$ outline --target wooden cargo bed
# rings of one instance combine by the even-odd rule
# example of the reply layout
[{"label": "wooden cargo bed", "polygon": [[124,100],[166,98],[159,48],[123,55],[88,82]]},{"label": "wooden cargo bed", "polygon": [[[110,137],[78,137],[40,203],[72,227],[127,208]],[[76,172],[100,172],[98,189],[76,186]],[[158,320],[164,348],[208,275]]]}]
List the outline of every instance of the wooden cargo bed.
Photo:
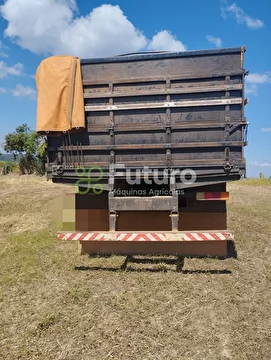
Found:
[{"label": "wooden cargo bed", "polygon": [[81,60],[84,92],[86,131],[75,134],[65,134],[59,137],[48,137],[48,163],[47,176],[57,182],[68,182],[75,183],[77,179],[76,168],[81,167],[88,169],[94,166],[102,169],[103,178],[109,178],[112,166],[123,170],[114,172],[116,177],[125,177],[127,169],[141,169],[145,166],[158,171],[191,168],[196,172],[198,184],[211,184],[239,179],[245,172],[244,146],[246,145],[246,132],[247,124],[244,114],[244,79],[246,72],[243,68],[243,63],[245,48],[239,48],[199,51],[191,51],[180,53],[161,53],[118,56],[111,58]]}]

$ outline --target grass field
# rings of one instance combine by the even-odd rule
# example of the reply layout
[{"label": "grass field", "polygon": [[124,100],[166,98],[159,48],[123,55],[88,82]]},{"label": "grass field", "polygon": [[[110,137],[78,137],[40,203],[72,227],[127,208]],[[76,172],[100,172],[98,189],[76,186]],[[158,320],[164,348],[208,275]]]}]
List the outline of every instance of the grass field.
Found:
[{"label": "grass field", "polygon": [[0,359],[34,359],[139,360],[155,360],[252,359],[271,360],[271,321],[270,317],[271,297],[270,279],[271,275],[271,190],[270,181],[243,181],[230,184],[229,219],[229,228],[235,232],[235,243],[238,259],[217,260],[213,259],[186,259],[183,273],[176,273],[174,265],[164,263],[158,264],[139,264],[129,263],[125,271],[120,269],[125,257],[91,258],[77,255],[77,245],[73,243],[58,243],[55,238],[56,229],[50,215],[53,200],[68,189],[63,186],[57,186],[47,182],[43,178],[27,176],[18,177],[7,175],[0,178]]}]

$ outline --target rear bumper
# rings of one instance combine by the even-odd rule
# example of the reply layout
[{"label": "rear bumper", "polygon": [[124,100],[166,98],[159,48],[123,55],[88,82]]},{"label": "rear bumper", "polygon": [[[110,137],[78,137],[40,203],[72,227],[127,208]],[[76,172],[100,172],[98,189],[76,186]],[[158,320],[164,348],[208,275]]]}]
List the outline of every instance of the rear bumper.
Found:
[{"label": "rear bumper", "polygon": [[77,241],[79,246],[79,253],[93,255],[109,255],[113,254],[118,255],[168,255],[173,256],[212,257],[226,258],[229,257],[229,245],[234,238],[233,232],[227,231],[213,231],[181,232],[176,232],[59,232],[57,236],[58,240],[63,241]]},{"label": "rear bumper", "polygon": [[80,241],[84,242],[103,241],[110,241],[133,242],[173,242],[179,241],[186,242],[194,242],[217,241],[221,241],[234,240],[234,236],[232,232],[223,230],[224,231],[199,231],[187,232],[189,231],[181,232],[182,231],[174,232],[106,232],[59,232],[57,235],[57,239],[63,241]]}]

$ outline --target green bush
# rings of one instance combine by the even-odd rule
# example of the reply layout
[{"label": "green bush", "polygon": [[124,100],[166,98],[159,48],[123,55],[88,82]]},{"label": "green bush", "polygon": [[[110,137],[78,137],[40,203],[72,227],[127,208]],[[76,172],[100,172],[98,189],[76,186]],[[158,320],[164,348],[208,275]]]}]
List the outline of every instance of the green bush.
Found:
[{"label": "green bush", "polygon": [[4,175],[15,172],[18,170],[18,164],[17,162],[9,161],[0,161],[0,174],[3,175]]},{"label": "green bush", "polygon": [[41,136],[31,129],[26,123],[22,125],[17,127],[14,132],[7,134],[5,138],[4,150],[9,153],[13,153],[14,159],[18,159],[18,166],[20,174],[36,174],[41,175],[45,173],[45,164],[46,156],[45,149],[46,145],[45,142],[45,138]]},{"label": "green bush", "polygon": [[43,175],[44,173],[44,165],[43,161],[39,157],[35,157],[30,155],[24,155],[20,157],[18,167],[19,165],[19,170],[20,174],[24,175],[25,174],[30,174]]}]

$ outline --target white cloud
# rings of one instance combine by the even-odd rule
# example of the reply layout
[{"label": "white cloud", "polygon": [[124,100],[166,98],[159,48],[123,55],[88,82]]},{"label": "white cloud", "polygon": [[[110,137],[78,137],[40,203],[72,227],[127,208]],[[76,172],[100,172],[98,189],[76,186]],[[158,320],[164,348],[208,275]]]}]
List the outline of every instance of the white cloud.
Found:
[{"label": "white cloud", "polygon": [[271,128],[261,128],[261,132],[271,132]]},{"label": "white cloud", "polygon": [[271,167],[271,163],[267,162],[261,163],[254,161],[256,162],[252,162],[251,165],[262,167]]},{"label": "white cloud", "polygon": [[8,56],[4,51],[4,50],[2,49],[7,48],[0,39],[0,57],[8,57]]},{"label": "white cloud", "polygon": [[246,81],[250,83],[257,84],[271,83],[271,79],[270,72],[267,72],[263,74],[255,73],[250,74],[246,77]]},{"label": "white cloud", "polygon": [[7,64],[2,61],[0,61],[0,78],[3,78],[8,76],[9,75],[14,75],[18,76],[22,75],[23,69],[23,65],[20,63],[18,63],[12,66],[8,66]]},{"label": "white cloud", "polygon": [[211,35],[207,35],[206,37],[209,42],[213,44],[218,48],[221,48],[222,46],[222,42],[221,38],[215,37]]},{"label": "white cloud", "polygon": [[246,78],[246,86],[245,88],[246,94],[251,94],[257,96],[258,92],[258,86],[262,84],[264,84],[271,83],[271,79],[270,72],[267,72],[262,74],[258,73],[253,73],[249,74]]},{"label": "white cloud", "polygon": [[159,50],[178,51],[186,51],[186,46],[180,41],[175,38],[171,33],[166,30],[163,30],[153,36],[152,40],[149,42],[148,46],[148,50]]},{"label": "white cloud", "polygon": [[167,31],[163,31],[155,35],[152,40],[148,40],[145,35],[132,24],[123,13],[119,6],[103,5],[94,9],[87,16],[79,16],[75,0],[8,0],[0,7],[0,11],[3,17],[8,23],[5,33],[6,36],[11,38],[22,47],[38,54],[62,54],[79,56],[80,58],[113,55],[133,51],[147,49],[157,50],[163,48],[166,50],[185,50],[185,46]]},{"label": "white cloud", "polygon": [[221,14],[224,19],[226,19],[228,14],[234,16],[238,24],[245,24],[248,28],[257,29],[255,28],[260,28],[264,26],[264,22],[263,21],[259,19],[253,18],[247,14],[245,12],[242,8],[238,7],[234,2],[232,5],[224,7],[221,8]]},{"label": "white cloud", "polygon": [[12,95],[16,97],[23,97],[31,99],[35,99],[36,97],[36,90],[30,87],[21,85],[22,84],[17,84],[16,88],[15,89],[11,91]]},{"label": "white cloud", "polygon": [[258,88],[257,84],[246,84],[245,87],[245,91],[246,95],[250,95],[248,94],[256,96],[258,95]]},{"label": "white cloud", "polygon": [[13,89],[4,88],[0,88],[0,95],[7,94],[13,95],[15,97],[21,97],[30,99],[35,100],[36,98],[36,90],[30,87],[22,85],[23,84],[17,84],[15,88]]}]

